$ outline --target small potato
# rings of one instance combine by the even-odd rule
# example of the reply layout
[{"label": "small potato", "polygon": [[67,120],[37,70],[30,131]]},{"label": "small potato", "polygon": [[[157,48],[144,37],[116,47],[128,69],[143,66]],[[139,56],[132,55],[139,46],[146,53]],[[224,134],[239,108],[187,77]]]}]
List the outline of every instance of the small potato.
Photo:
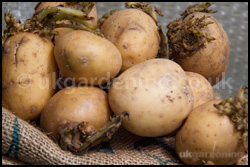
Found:
[{"label": "small potato", "polygon": [[214,100],[214,92],[212,87],[209,82],[208,82],[206,78],[205,78],[201,75],[197,73],[190,72],[186,72],[186,74],[188,78],[189,84],[192,90],[193,95],[194,99],[194,104],[193,108],[195,108],[200,105],[208,101]]},{"label": "small potato", "polygon": [[40,122],[41,128],[51,135],[55,135],[60,124],[63,124],[69,122],[75,122],[79,123],[83,122],[87,122],[91,125],[97,130],[99,130],[105,126],[109,121],[112,114],[109,107],[107,96],[105,92],[98,88],[92,87],[72,87],[70,88],[66,88],[60,91],[53,96],[49,101],[47,105],[41,115]]},{"label": "small potato", "polygon": [[4,54],[2,62],[2,97],[6,104],[13,113],[22,119],[26,120],[35,120],[39,117],[41,112],[44,108],[49,99],[54,95],[55,89],[56,80],[58,75],[58,69],[57,69],[53,54],[53,46],[52,42],[46,39],[31,33],[23,32],[15,35],[7,39],[4,45]]},{"label": "small potato", "polygon": [[109,94],[109,103],[113,112],[118,115],[124,111],[127,111],[130,115],[130,120],[124,118],[122,125],[129,131],[137,135],[147,137],[154,137],[168,135],[177,130],[193,108],[193,97],[191,89],[188,83],[188,80],[184,71],[179,65],[172,61],[165,59],[151,59],[133,66],[124,72],[115,80],[110,89]]},{"label": "small potato", "polygon": [[202,165],[206,163],[209,163],[217,165],[232,165],[245,154],[244,148],[242,142],[242,133],[235,128],[234,124],[230,118],[226,115],[220,113],[214,106],[222,101],[210,101],[199,106],[193,110],[176,136],[176,151],[181,161],[188,165]]},{"label": "small potato", "polygon": [[137,9],[125,9],[115,13],[108,18],[104,23],[101,28],[100,32],[104,34],[105,38],[111,41],[119,50],[122,56],[122,66],[121,70],[122,72],[136,64],[156,57],[159,49],[160,39],[157,26],[151,17],[142,11]]},{"label": "small potato", "polygon": [[62,36],[56,41],[54,51],[55,58],[58,66],[61,72],[66,76],[71,78],[75,81],[91,85],[100,85],[105,83],[116,76],[119,72],[121,68],[122,62],[121,55],[118,49],[109,41],[105,39],[86,31],[76,30]]},{"label": "small potato", "polygon": [[213,86],[220,81],[225,75],[227,71],[229,62],[230,47],[228,38],[226,33],[223,28],[217,20],[209,14],[205,13],[195,12],[184,19],[186,22],[190,17],[195,17],[191,19],[193,20],[197,18],[201,18],[205,16],[207,18],[202,22],[212,22],[212,24],[208,24],[206,28],[203,29],[203,32],[216,39],[209,42],[205,41],[205,47],[200,48],[199,50],[188,56],[181,56],[177,53],[173,52],[169,57],[176,62],[186,71],[198,73],[205,77]]}]

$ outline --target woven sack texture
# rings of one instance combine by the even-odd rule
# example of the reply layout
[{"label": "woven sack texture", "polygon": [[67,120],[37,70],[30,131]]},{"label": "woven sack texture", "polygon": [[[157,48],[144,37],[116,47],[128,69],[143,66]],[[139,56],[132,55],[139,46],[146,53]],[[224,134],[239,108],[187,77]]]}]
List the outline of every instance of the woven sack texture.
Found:
[{"label": "woven sack texture", "polygon": [[[38,127],[20,119],[4,108],[2,108],[2,165],[23,165],[27,164],[40,165],[114,165],[129,165],[133,164],[138,165],[178,165],[182,164],[177,157],[174,148],[175,141],[173,137],[168,137],[150,138],[137,136],[130,133],[123,128],[120,128],[110,141],[101,144],[94,149],[88,151],[86,154],[79,156],[63,150],[51,139],[47,135],[40,131]],[[248,155],[247,155],[237,162],[237,165],[248,165]]]},{"label": "woven sack texture", "polygon": [[12,158],[18,159],[18,160],[28,164],[41,165],[64,165],[68,164],[73,165],[99,165],[113,164],[116,165],[128,165],[133,164],[150,165],[154,164],[161,165],[183,164],[177,158],[174,148],[174,137],[151,138],[141,137],[132,134],[122,128],[120,128],[110,141],[101,144],[97,147],[89,151],[85,154],[81,156],[73,154],[67,151],[62,150],[58,145],[45,134],[38,129],[27,122],[20,119],[15,116],[6,109],[2,108],[2,154]]},{"label": "woven sack texture", "polygon": [[2,156],[2,165],[29,165],[17,159],[13,158],[3,155]]}]

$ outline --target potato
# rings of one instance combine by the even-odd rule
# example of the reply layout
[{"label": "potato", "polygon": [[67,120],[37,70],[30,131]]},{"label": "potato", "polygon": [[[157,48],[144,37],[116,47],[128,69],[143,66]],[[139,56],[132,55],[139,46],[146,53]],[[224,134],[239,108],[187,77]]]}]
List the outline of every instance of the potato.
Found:
[{"label": "potato", "polygon": [[57,77],[57,69],[53,54],[53,46],[52,42],[46,39],[31,33],[23,32],[15,35],[7,39],[7,40],[4,44],[4,54],[2,62],[2,97],[13,113],[19,117],[25,120],[35,120],[39,117],[41,112],[50,98],[54,94],[55,90],[55,81]]},{"label": "potato", "polygon": [[218,110],[212,105],[217,104],[221,101],[210,101],[205,103],[194,109],[188,117],[181,129],[176,136],[176,151],[181,161],[188,165],[201,165],[205,163],[211,163],[217,165],[231,165],[237,162],[237,160],[245,154],[241,139],[242,133],[236,130],[230,118],[226,115],[220,114]]},{"label": "potato", "polygon": [[86,31],[76,30],[62,36],[56,41],[54,51],[56,61],[61,72],[66,76],[71,78],[77,82],[92,85],[100,85],[105,83],[116,76],[119,72],[121,68],[122,62],[121,55],[118,49],[109,41],[105,39]]},{"label": "potato", "polygon": [[188,80],[182,68],[174,62],[166,59],[151,59],[133,66],[121,74],[114,82],[111,86],[109,93],[109,101],[112,111],[117,115],[126,110],[130,115],[130,120],[124,118],[122,125],[129,131],[139,136],[152,137],[162,136],[170,134],[176,130],[182,123],[191,111],[193,108],[193,97],[191,89],[188,83]]},{"label": "potato", "polygon": [[214,100],[222,100],[222,98],[220,94],[218,92],[214,91]]},{"label": "potato", "polygon": [[225,75],[227,71],[228,67],[230,50],[229,41],[226,33],[223,28],[217,20],[209,14],[205,13],[196,12],[186,17],[184,20],[185,21],[194,16],[193,20],[197,18],[201,18],[204,16],[207,18],[202,22],[208,22],[210,21],[214,23],[208,24],[207,27],[202,30],[205,34],[209,34],[209,36],[216,39],[209,42],[205,41],[205,47],[200,48],[196,51],[190,55],[186,56],[181,56],[177,53],[173,52],[170,56],[170,59],[172,59],[176,62],[186,71],[198,73],[202,75],[210,81],[211,85],[214,85],[220,81]]},{"label": "potato", "polygon": [[[65,2],[41,2],[36,6],[35,11],[35,13],[41,12],[40,11],[45,9],[45,8],[57,6],[63,6],[67,8],[72,8],[74,9],[75,7],[71,5],[69,5]],[[56,34],[54,39],[56,40],[61,36],[70,32],[74,30],[75,29],[69,28],[55,28],[53,31],[57,33],[58,34]],[[87,16],[92,17],[95,19],[88,21],[87,22],[93,25],[97,25],[98,17],[96,8],[96,4]],[[69,21],[61,21],[64,23],[71,24]]]},{"label": "potato", "polygon": [[6,109],[10,110],[10,109],[6,103],[3,99],[2,97],[2,107],[4,107]]},{"label": "potato", "polygon": [[208,101],[214,100],[214,92],[212,87],[209,82],[208,82],[206,78],[205,78],[201,75],[197,73],[190,72],[186,72],[186,76],[188,77],[189,84],[192,90],[193,95],[194,99],[194,103],[193,108],[195,108],[200,105]]},{"label": "potato", "polygon": [[156,24],[152,18],[144,12],[137,9],[125,9],[115,13],[108,18],[104,23],[101,28],[100,32],[104,34],[105,38],[111,41],[119,50],[122,56],[122,66],[121,70],[122,72],[136,64],[156,57],[159,49],[160,38]]},{"label": "potato", "polygon": [[70,87],[62,90],[55,94],[49,101],[41,115],[40,121],[40,125],[43,130],[51,135],[56,135],[59,125],[66,122],[76,122],[78,123],[83,122],[87,122],[91,125],[96,129],[99,130],[105,126],[108,122],[112,114],[110,110],[106,93],[100,89],[95,87]]}]

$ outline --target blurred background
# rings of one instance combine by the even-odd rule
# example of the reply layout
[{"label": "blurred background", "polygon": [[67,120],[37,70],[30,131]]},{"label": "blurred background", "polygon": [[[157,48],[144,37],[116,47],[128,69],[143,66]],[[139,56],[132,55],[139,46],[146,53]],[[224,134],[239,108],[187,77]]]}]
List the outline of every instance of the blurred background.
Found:
[{"label": "blurred background", "polygon": [[[225,98],[229,96],[237,94],[242,85],[248,86],[248,2],[216,2],[209,8],[219,12],[212,14],[219,22],[225,30],[228,36],[230,43],[230,57],[229,68],[223,81],[219,83],[213,87],[215,91]],[[179,17],[180,13],[181,13],[190,5],[195,4],[199,2],[155,2],[156,7],[161,10],[164,15],[163,17],[159,18],[159,22],[163,29],[163,32],[166,33],[167,31],[166,27],[168,23]],[[32,17],[33,10],[37,2],[2,2],[2,32],[5,27],[4,14],[10,9],[17,19],[20,19],[22,23],[28,18]],[[97,2],[97,10],[99,19],[103,14],[108,12],[113,9],[124,9],[124,2]],[[153,2],[149,2],[149,4],[153,4]]]}]

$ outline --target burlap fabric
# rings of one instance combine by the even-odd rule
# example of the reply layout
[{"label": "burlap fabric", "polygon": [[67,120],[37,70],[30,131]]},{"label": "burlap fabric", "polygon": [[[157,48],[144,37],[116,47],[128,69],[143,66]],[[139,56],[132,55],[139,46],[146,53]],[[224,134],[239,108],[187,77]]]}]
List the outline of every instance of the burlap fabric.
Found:
[{"label": "burlap fabric", "polygon": [[[105,165],[109,164],[120,165],[128,165],[132,164],[139,165],[171,165],[182,164],[178,159],[175,153],[174,146],[174,137],[150,138],[140,137],[132,134],[121,127],[109,142],[103,143],[95,149],[90,150],[85,154],[81,156],[74,155],[67,151],[61,150],[59,146],[36,127],[16,117],[7,110],[2,107],[2,164],[7,165],[22,165],[26,164],[41,165],[63,165],[67,164],[74,165]],[[248,164],[248,156],[246,156],[237,164]]]},{"label": "burlap fabric", "polygon": [[67,151],[63,151],[57,144],[38,129],[26,122],[18,118],[2,107],[2,154],[3,154],[9,157],[15,158],[28,164],[45,165],[51,164],[54,165],[61,165],[66,164],[77,165],[102,164],[100,165],[111,164],[117,165],[134,164],[143,164],[147,165],[156,164],[182,164],[175,155],[174,146],[174,138],[144,138],[131,134],[121,127],[119,130],[110,141],[102,144],[98,147],[92,150],[90,150],[85,154],[81,156],[74,155]]},{"label": "burlap fabric", "polygon": [[2,165],[29,165],[17,159],[5,156],[6,155],[2,155]]}]

